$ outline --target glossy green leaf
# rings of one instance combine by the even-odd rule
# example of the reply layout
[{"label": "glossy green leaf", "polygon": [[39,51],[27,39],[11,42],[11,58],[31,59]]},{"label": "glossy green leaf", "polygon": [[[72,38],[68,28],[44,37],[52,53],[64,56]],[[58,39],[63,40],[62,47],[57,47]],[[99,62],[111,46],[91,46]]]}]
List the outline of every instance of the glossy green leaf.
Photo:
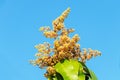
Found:
[{"label": "glossy green leaf", "polygon": [[89,70],[91,76],[90,80],[98,80],[96,76],[93,71]]},{"label": "glossy green leaf", "polygon": [[98,80],[94,73],[90,70],[89,70],[85,64],[81,62],[80,62],[77,60],[71,60],[73,59],[69,60],[65,59],[67,60],[64,60],[60,62],[55,65],[56,72],[57,72],[55,76],[51,76],[47,79],[50,80]]},{"label": "glossy green leaf", "polygon": [[[65,60],[62,62],[60,62],[55,65],[56,71],[61,74],[64,79],[65,80],[81,80],[78,78],[82,78],[82,80],[85,80],[85,77],[83,73],[82,72],[82,65],[76,60]],[[81,73],[78,72],[81,70]],[[79,74],[78,75],[78,73],[79,73]]]}]

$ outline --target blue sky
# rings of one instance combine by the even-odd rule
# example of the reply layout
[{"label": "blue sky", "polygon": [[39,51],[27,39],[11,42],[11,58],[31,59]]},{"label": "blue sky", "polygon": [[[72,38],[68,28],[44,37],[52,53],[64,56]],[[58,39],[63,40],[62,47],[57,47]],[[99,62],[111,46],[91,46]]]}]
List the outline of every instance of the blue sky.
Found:
[{"label": "blue sky", "polygon": [[120,1],[118,0],[64,0],[0,0],[0,80],[46,80],[42,74],[46,71],[44,69],[42,70],[37,67],[30,65],[28,61],[31,59],[34,59],[34,55],[37,51],[34,47],[34,45],[48,41],[53,42],[49,39],[46,39],[42,34],[42,33],[38,31],[39,27],[42,26],[48,25],[52,27],[52,20],[53,20],[61,14],[67,7],[71,7],[71,12],[65,22],[66,27],[70,28],[71,27],[75,29],[75,33],[79,34],[81,39],[79,43],[81,44],[81,48],[88,48],[97,49],[101,51],[102,52],[102,56],[91,60],[87,62],[87,66],[95,72],[99,80],[119,80],[120,73],[120,18]]}]

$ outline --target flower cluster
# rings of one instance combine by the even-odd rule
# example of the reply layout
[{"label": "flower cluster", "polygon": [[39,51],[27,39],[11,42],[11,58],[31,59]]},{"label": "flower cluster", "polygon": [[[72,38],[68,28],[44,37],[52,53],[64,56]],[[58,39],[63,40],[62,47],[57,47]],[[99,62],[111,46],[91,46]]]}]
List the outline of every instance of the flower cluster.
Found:
[{"label": "flower cluster", "polygon": [[[63,12],[62,15],[53,21],[53,30],[49,29],[51,28],[47,26],[48,27],[41,27],[40,30],[43,31],[44,35],[48,38],[53,38],[55,39],[53,44],[54,44],[52,48],[51,47],[49,43],[48,42],[44,42],[44,44],[40,44],[35,46],[35,47],[38,51],[35,56],[37,57],[36,60],[31,60],[31,63],[40,67],[40,68],[47,67],[47,72],[45,74],[46,78],[47,77],[56,73],[54,66],[59,62],[65,59],[75,59],[85,63],[87,59],[88,60],[91,59],[94,55],[94,57],[102,54],[100,52],[96,50],[88,49],[89,50],[85,49],[81,50],[80,48],[80,44],[76,43],[80,40],[80,37],[76,34],[71,38],[69,37],[69,33],[74,32],[74,29],[69,29],[65,28],[64,24],[64,20],[67,16],[70,11],[70,8],[69,8]],[[54,54],[51,54],[52,53]]]},{"label": "flower cluster", "polygon": [[93,57],[100,56],[101,54],[101,52],[97,50],[92,50],[90,47],[88,50],[84,48],[83,51],[80,52],[81,57],[80,55],[80,57],[82,62],[86,62],[86,60],[89,60]]}]

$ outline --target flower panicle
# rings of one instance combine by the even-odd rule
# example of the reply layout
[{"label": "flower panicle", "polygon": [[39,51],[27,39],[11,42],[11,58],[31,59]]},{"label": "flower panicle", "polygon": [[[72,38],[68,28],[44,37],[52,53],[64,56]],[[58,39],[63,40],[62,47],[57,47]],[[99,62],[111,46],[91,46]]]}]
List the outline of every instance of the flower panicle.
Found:
[{"label": "flower panicle", "polygon": [[[80,48],[80,44],[78,44],[78,42],[80,39],[79,35],[77,34],[75,34],[71,39],[68,34],[75,31],[73,30],[75,29],[70,28],[70,29],[65,28],[64,24],[64,20],[68,15],[70,11],[70,8],[69,8],[63,12],[60,17],[59,17],[52,22],[53,26],[53,30],[52,28],[51,30],[49,26],[42,27],[41,26],[40,31],[42,31],[47,38],[53,38],[55,39],[53,44],[53,48],[51,48],[50,44],[47,42],[42,43],[44,44],[39,44],[34,47],[39,51],[34,55],[37,57],[36,60],[31,60],[30,62],[34,65],[36,65],[40,67],[40,68],[47,67],[47,72],[45,74],[46,78],[47,77],[56,73],[55,69],[54,68],[55,65],[59,62],[65,59],[75,59],[85,63],[86,61],[92,59],[90,58],[95,57],[101,55],[101,54],[102,53],[97,50],[92,50],[90,47],[88,50],[84,48],[84,49],[81,50]],[[52,53],[54,54],[51,54]]]}]

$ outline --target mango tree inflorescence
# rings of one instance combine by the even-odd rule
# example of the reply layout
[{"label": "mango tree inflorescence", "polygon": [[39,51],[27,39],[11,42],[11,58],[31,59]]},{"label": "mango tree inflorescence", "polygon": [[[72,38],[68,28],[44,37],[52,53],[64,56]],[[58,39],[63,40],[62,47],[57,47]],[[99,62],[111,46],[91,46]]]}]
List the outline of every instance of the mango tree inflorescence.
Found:
[{"label": "mango tree inflorescence", "polygon": [[73,37],[69,37],[69,34],[75,31],[73,30],[75,29],[69,28],[71,29],[65,28],[64,21],[65,19],[68,15],[70,11],[70,8],[67,8],[59,17],[52,22],[53,28],[52,30],[49,26],[40,27],[40,31],[42,31],[45,37],[48,38],[53,38],[54,40],[53,46],[47,42],[42,43],[44,44],[39,44],[34,47],[39,51],[35,54],[36,58],[37,59],[29,61],[34,65],[36,65],[40,67],[41,68],[45,67],[46,69],[46,73],[43,75],[50,80],[95,80],[98,78],[93,78],[94,73],[86,67],[85,62],[93,57],[95,57],[101,55],[100,51],[96,50],[92,50],[91,48],[87,49],[80,49],[80,44],[78,44],[78,42],[80,39],[80,37],[76,33]]}]

